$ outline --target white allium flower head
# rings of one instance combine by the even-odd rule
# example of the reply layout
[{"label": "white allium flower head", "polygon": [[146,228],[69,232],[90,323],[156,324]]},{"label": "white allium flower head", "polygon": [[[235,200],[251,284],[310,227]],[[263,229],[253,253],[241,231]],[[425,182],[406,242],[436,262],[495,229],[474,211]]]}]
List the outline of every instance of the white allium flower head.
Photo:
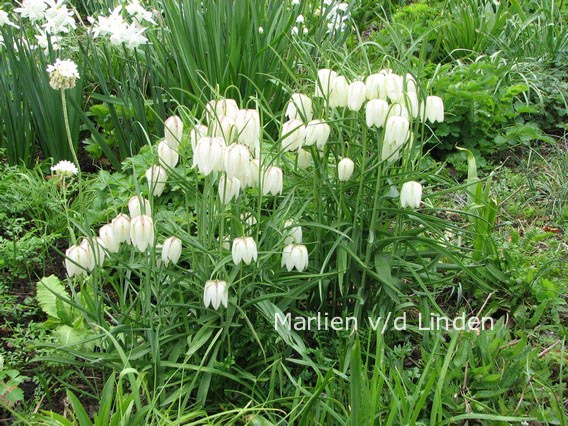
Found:
[{"label": "white allium flower head", "polygon": [[57,90],[64,89],[69,89],[75,87],[76,80],[80,78],[76,63],[71,60],[62,60],[57,58],[55,63],[47,67],[47,71],[50,76],[50,81],[49,83],[52,88]]},{"label": "white allium flower head", "polygon": [[55,165],[51,167],[51,171],[55,173],[56,175],[65,177],[69,177],[78,174],[78,169],[75,164],[67,160],[61,160]]}]

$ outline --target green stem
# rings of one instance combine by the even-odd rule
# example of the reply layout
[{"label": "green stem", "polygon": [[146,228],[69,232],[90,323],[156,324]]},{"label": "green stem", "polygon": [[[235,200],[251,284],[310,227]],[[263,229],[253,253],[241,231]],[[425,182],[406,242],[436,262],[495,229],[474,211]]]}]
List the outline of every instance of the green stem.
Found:
[{"label": "green stem", "polygon": [[66,100],[65,89],[60,89],[63,110],[64,122],[70,151],[72,155],[75,164],[79,170],[80,175],[80,167],[74,146],[70,129]]}]

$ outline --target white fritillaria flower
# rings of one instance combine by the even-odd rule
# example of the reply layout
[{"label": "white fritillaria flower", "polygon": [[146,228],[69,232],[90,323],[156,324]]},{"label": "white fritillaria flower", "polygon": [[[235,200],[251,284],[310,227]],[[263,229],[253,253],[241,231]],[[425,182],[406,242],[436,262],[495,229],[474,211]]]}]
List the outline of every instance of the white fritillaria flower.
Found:
[{"label": "white fritillaria flower", "polygon": [[422,185],[415,181],[408,181],[410,182],[405,182],[402,186],[400,194],[400,200],[402,208],[408,207],[416,209],[420,207],[422,195]]},{"label": "white fritillaria flower", "polygon": [[354,169],[354,163],[351,159],[347,158],[343,158],[338,164],[337,168],[338,172],[338,179],[341,181],[348,181],[351,177],[353,173]]},{"label": "white fritillaria flower", "polygon": [[147,180],[149,188],[153,196],[159,197],[163,193],[167,179],[167,173],[165,169],[160,166],[154,165],[146,171],[145,176]]},{"label": "white fritillaria flower", "polygon": [[382,146],[382,160],[396,161],[400,156],[400,149],[408,140],[410,136],[409,121],[403,117],[397,116],[392,116],[387,119],[385,127],[385,133]]},{"label": "white fritillaria flower", "polygon": [[243,237],[241,238],[234,238],[232,246],[232,259],[235,264],[239,264],[241,261],[247,265],[255,261],[256,263],[258,256],[256,243],[252,237]]},{"label": "white fritillaria flower", "polygon": [[360,81],[355,81],[350,84],[348,88],[348,99],[347,104],[348,108],[352,111],[358,112],[361,108],[363,104],[366,99],[366,87],[364,83]]},{"label": "white fritillaria flower", "polygon": [[414,119],[418,116],[419,108],[419,104],[418,97],[416,93],[417,92],[409,92],[404,95],[404,102],[407,109],[410,114]]},{"label": "white fritillaria flower", "polygon": [[175,265],[179,261],[180,255],[181,257],[182,245],[181,240],[173,236],[165,240],[163,244],[162,249],[161,257],[162,261],[167,268],[170,262]]},{"label": "white fritillaria flower", "polygon": [[250,152],[247,146],[240,144],[232,144],[225,149],[224,160],[224,169],[228,178],[237,178],[243,184],[247,184],[251,181]]},{"label": "white fritillaria flower", "polygon": [[329,98],[329,108],[348,107],[348,100],[349,84],[346,78],[343,76],[337,75],[333,81],[333,84]]},{"label": "white fritillaria flower", "polygon": [[207,136],[209,130],[207,126],[201,124],[197,124],[190,132],[190,142],[192,150],[195,150],[198,142],[200,139]]},{"label": "white fritillaria flower", "polygon": [[119,250],[121,242],[119,236],[115,230],[112,224],[106,224],[99,229],[99,236],[103,242],[107,250],[111,253],[117,253]]},{"label": "white fritillaria flower", "polygon": [[235,119],[229,116],[220,116],[211,123],[212,132],[214,136],[223,138],[226,143],[228,144],[232,143],[237,136],[238,132]]},{"label": "white fritillaria flower", "polygon": [[312,161],[312,157],[311,153],[303,149],[299,149],[297,155],[297,164],[299,169],[305,170],[311,165]]},{"label": "white fritillaria flower", "polygon": [[209,124],[213,123],[218,117],[227,116],[236,119],[239,109],[237,104],[234,99],[223,99],[209,101],[206,106],[206,113],[207,119]]},{"label": "white fritillaria flower", "polygon": [[140,216],[133,217],[131,221],[130,237],[132,243],[139,251],[144,252],[149,247],[153,246],[154,242],[154,229],[153,222],[152,218],[146,215],[138,215]]},{"label": "white fritillaria flower", "polygon": [[311,120],[313,116],[312,100],[308,96],[304,94],[298,93],[293,93],[291,98],[287,105],[286,109],[285,114],[290,120],[298,120],[306,122]]},{"label": "white fritillaria flower", "polygon": [[259,154],[260,150],[261,124],[259,113],[256,109],[243,109],[238,111],[235,123],[238,134],[237,142],[248,147],[255,156]]},{"label": "white fritillaria flower", "polygon": [[130,243],[130,218],[125,214],[118,214],[111,222],[113,229],[114,234],[120,243],[125,242]]},{"label": "white fritillaria flower", "polygon": [[332,90],[334,86],[334,81],[337,76],[336,72],[329,69],[320,69],[318,72],[318,76],[315,89],[314,97],[320,97],[329,98],[331,94]]},{"label": "white fritillaria flower", "polygon": [[366,122],[368,127],[370,128],[374,126],[380,128],[384,126],[389,112],[389,107],[388,103],[384,100],[380,99],[373,99],[368,101],[366,105]]},{"label": "white fritillaria flower", "polygon": [[302,244],[288,244],[284,249],[282,255],[282,259],[281,266],[284,267],[285,266],[289,273],[294,267],[300,272],[304,271],[308,265],[308,252],[306,246]]},{"label": "white fritillaria flower", "polygon": [[227,309],[228,303],[228,290],[226,281],[220,280],[210,280],[205,283],[204,290],[204,304],[206,308],[210,305],[216,310],[222,305]]},{"label": "white fritillaria flower", "polygon": [[285,231],[284,232],[285,238],[283,243],[287,246],[291,244],[301,244],[303,235],[302,228],[294,224],[293,220],[287,220],[284,224]]},{"label": "white fritillaria flower", "polygon": [[75,88],[76,80],[80,78],[76,63],[70,60],[62,60],[58,58],[55,63],[47,67],[47,71],[50,76],[50,81],[49,83],[52,88],[57,90]]},{"label": "white fritillaria flower", "polygon": [[387,97],[386,92],[385,73],[376,73],[368,76],[365,81],[366,89],[366,96],[368,100],[379,99],[386,100]]},{"label": "white fritillaria flower", "polygon": [[67,160],[61,160],[55,165],[50,168],[52,172],[54,172],[56,176],[69,177],[78,174],[78,169],[75,164]]},{"label": "white fritillaria flower", "polygon": [[252,159],[250,162],[250,172],[251,170],[250,179],[251,177],[250,182],[247,183],[247,186],[258,187],[260,183],[261,175],[261,166],[260,159]]},{"label": "white fritillaria flower", "polygon": [[263,195],[271,194],[275,196],[282,193],[283,187],[283,173],[281,168],[275,166],[271,166],[266,169],[263,175],[262,190]]},{"label": "white fritillaria flower", "polygon": [[310,121],[306,124],[305,129],[305,138],[304,145],[309,146],[315,144],[319,150],[323,150],[326,143],[329,138],[331,131],[331,127],[326,123],[319,119]]},{"label": "white fritillaria flower", "polygon": [[164,130],[165,140],[168,145],[171,149],[178,150],[179,144],[181,142],[183,134],[183,123],[180,117],[176,116],[170,116],[165,120],[164,125]]},{"label": "white fritillaria flower", "polygon": [[405,118],[409,122],[410,116],[408,109],[403,105],[397,102],[390,105],[388,116],[399,116]]},{"label": "white fritillaria flower", "polygon": [[206,176],[212,172],[223,171],[223,158],[226,147],[225,141],[219,137],[203,137],[198,141],[193,158],[193,166],[197,166],[201,173]]},{"label": "white fritillaria flower", "polygon": [[298,120],[293,119],[284,123],[282,127],[281,134],[282,141],[281,142],[282,149],[284,152],[289,151],[294,151],[300,149],[305,139],[306,132],[306,128],[302,122]]},{"label": "white fritillaria flower", "polygon": [[165,168],[175,168],[179,160],[179,154],[176,149],[172,149],[164,139],[158,145],[157,149],[158,157],[158,161],[161,166]]},{"label": "white fritillaria flower", "polygon": [[229,203],[232,199],[236,199],[238,197],[241,186],[241,182],[236,178],[229,178],[224,175],[219,180],[219,187],[218,185],[219,196],[222,203],[225,204]]},{"label": "white fritillaria flower", "polygon": [[385,79],[386,92],[387,96],[391,101],[395,102],[401,99],[403,92],[403,86],[404,82],[403,77],[394,73],[390,72],[386,74]]},{"label": "white fritillaria flower", "polygon": [[428,96],[426,99],[426,105],[424,109],[424,114],[423,112],[425,118],[432,123],[437,122],[444,122],[444,106],[443,101],[440,97],[436,96]]},{"label": "white fritillaria flower", "polygon": [[66,250],[65,255],[65,265],[68,277],[72,277],[76,275],[86,275],[88,271],[89,262],[88,255],[84,247],[77,245],[73,245]]},{"label": "white fritillaria flower", "polygon": [[90,239],[84,238],[83,239],[80,245],[87,253],[87,269],[89,272],[93,270],[95,266],[99,266],[103,264],[105,257],[105,248],[104,243],[101,238]]},{"label": "white fritillaria flower", "polygon": [[140,215],[144,215],[151,216],[151,209],[149,201],[141,196],[134,196],[129,199],[128,206],[130,216],[132,219]]}]

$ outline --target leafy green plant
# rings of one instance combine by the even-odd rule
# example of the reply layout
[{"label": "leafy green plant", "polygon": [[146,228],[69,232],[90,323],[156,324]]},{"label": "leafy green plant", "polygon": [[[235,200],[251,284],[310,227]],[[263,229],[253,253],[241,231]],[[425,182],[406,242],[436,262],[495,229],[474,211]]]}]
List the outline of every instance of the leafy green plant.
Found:
[{"label": "leafy green plant", "polygon": [[[31,155],[35,154],[34,144],[36,140],[45,157],[53,157],[55,161],[72,159],[70,148],[65,142],[67,138],[64,120],[62,100],[58,91],[52,89],[49,84],[49,78],[46,68],[63,52],[50,50],[46,53],[41,49],[35,49],[25,32],[4,25],[1,30],[4,41],[0,63],[2,74],[3,87],[7,92],[3,93],[1,109],[5,128],[7,132],[3,142],[7,148],[12,164],[22,163],[27,165],[31,163]],[[79,124],[78,115],[69,110],[69,118],[72,140],[76,151],[78,144]],[[82,80],[79,79],[75,88],[68,91],[67,98],[80,105],[82,97]],[[22,129],[20,126],[31,126],[33,133],[25,134],[26,127]],[[79,73],[81,74],[83,70],[81,61],[79,61]]]},{"label": "leafy green plant", "polygon": [[4,358],[0,353],[0,405],[10,407],[23,400],[23,390],[18,387],[25,380],[29,378],[21,375],[18,370],[7,368],[4,363]]}]

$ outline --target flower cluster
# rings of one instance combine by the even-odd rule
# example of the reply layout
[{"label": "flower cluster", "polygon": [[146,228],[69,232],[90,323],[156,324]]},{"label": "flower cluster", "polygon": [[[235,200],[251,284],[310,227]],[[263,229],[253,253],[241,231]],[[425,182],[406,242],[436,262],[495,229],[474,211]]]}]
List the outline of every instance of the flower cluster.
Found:
[{"label": "flower cluster", "polygon": [[107,36],[112,44],[116,45],[120,45],[124,44],[128,49],[135,49],[148,41],[144,34],[147,29],[147,25],[155,25],[156,23],[153,18],[153,13],[142,6],[138,0],[133,0],[125,6],[120,5],[109,11],[109,16],[87,17],[88,21],[92,24],[92,33],[94,38]]},{"label": "flower cluster", "polygon": [[58,162],[58,163],[51,167],[51,171],[57,176],[66,177],[71,177],[78,174],[78,170],[77,166],[73,163],[67,160],[62,160]]},{"label": "flower cluster", "polygon": [[77,27],[75,19],[73,8],[69,8],[65,0],[22,0],[19,7],[15,8],[13,12],[17,13],[22,20],[28,20],[36,33],[35,38],[39,47],[43,49],[47,49],[50,43],[54,49],[58,49],[62,36],[70,33]]},{"label": "flower cluster", "polygon": [[80,78],[77,66],[72,60],[62,60],[57,58],[55,63],[47,67],[47,72],[49,73],[50,79],[49,83],[52,88],[58,90],[63,90],[75,87],[76,80]]}]

